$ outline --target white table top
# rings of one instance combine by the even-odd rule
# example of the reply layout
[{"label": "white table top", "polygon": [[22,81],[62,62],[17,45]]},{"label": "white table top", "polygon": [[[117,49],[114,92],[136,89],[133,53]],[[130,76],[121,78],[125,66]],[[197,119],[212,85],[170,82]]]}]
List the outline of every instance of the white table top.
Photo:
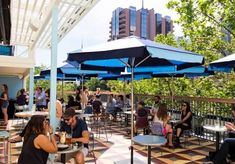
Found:
[{"label": "white table top", "polygon": [[165,144],[167,141],[165,137],[153,135],[140,135],[133,137],[132,141],[142,145],[149,146],[159,146]]},{"label": "white table top", "polygon": [[34,115],[39,115],[48,116],[49,114],[49,112],[37,111],[27,111],[23,112],[19,112],[15,113],[15,116],[20,117],[32,117]]},{"label": "white table top", "polygon": [[127,111],[131,111],[131,108],[123,107],[122,109],[124,112]]},{"label": "white table top", "polygon": [[79,114],[79,116],[78,114],[79,118],[83,118],[86,117],[84,118],[90,117],[94,116],[92,115],[94,114]]},{"label": "white table top", "polygon": [[223,132],[227,131],[226,127],[224,126],[208,125],[204,125],[203,128],[204,128],[211,131],[219,132]]},{"label": "white table top", "polygon": [[177,119],[170,119],[170,122],[175,123],[179,122],[181,120]]},{"label": "white table top", "polygon": [[75,113],[78,114],[79,114],[83,113],[83,110],[79,109],[81,110],[75,110]]},{"label": "white table top", "polygon": [[[122,112],[125,114],[131,115],[131,111],[124,111],[126,112]],[[135,113],[134,111],[133,114]]]}]

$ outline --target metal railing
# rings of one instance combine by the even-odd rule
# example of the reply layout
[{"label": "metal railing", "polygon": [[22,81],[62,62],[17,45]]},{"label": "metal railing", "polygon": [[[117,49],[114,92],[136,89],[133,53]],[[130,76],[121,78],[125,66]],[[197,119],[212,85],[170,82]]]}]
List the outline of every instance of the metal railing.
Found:
[{"label": "metal railing", "polygon": [[[169,111],[173,112],[173,114],[176,119],[180,119],[180,107],[182,100],[190,102],[190,106],[193,113],[193,120],[192,122],[194,134],[198,137],[203,138],[207,140],[215,141],[215,132],[209,131],[202,128],[205,125],[215,125],[219,123],[221,126],[225,124],[225,122],[234,122],[234,117],[231,111],[232,111],[232,107],[235,103],[235,99],[220,99],[210,98],[200,97],[172,96],[174,97],[168,96],[161,96],[161,101],[167,104]],[[139,95],[135,95],[135,102],[141,100],[145,100],[145,102],[150,106],[153,102],[154,96],[152,95],[143,95],[137,94]],[[222,141],[226,136],[227,138],[227,132],[223,133],[221,133],[221,137]]]}]

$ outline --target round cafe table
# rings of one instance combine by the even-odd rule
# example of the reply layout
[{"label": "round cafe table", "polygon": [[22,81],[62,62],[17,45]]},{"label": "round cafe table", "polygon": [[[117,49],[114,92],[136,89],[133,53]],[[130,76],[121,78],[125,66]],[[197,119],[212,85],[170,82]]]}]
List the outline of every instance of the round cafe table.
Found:
[{"label": "round cafe table", "polygon": [[[148,148],[148,164],[151,164],[151,146],[159,146],[164,145],[167,141],[165,137],[152,135],[140,135],[133,137],[132,141],[141,145],[149,147]],[[133,154],[131,157],[131,161],[133,161]],[[133,148],[132,149],[133,151]]]},{"label": "round cafe table", "polygon": [[79,151],[81,147],[79,147],[75,145],[73,146],[69,146],[67,149],[63,150],[59,150],[58,149],[57,154],[61,154],[61,162],[64,164],[66,164],[66,154],[68,154],[73,153]]},{"label": "round cafe table", "polygon": [[37,111],[25,111],[23,112],[19,112],[15,113],[15,116],[23,118],[28,118],[33,116],[34,115],[39,115],[48,116],[49,114],[49,112]]},{"label": "round cafe table", "polygon": [[220,150],[219,149],[220,135],[220,133],[227,131],[226,127],[225,126],[211,125],[204,125],[203,127],[204,129],[216,132],[216,151]]}]

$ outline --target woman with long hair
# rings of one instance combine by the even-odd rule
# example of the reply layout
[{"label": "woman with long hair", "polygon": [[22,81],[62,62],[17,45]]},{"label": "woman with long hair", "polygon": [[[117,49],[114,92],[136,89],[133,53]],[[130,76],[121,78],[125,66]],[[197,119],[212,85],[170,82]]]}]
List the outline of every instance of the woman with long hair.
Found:
[{"label": "woman with long hair", "polygon": [[47,162],[48,157],[49,153],[56,153],[58,149],[54,135],[52,133],[52,129],[49,125],[48,121],[46,120],[45,116],[39,115],[34,115],[32,117],[28,123],[24,136],[23,135],[24,139],[22,150],[18,160],[18,164],[26,164],[30,163],[39,164],[46,164]]},{"label": "woman with long hair", "polygon": [[2,91],[0,99],[1,101],[1,109],[4,116],[4,121],[3,125],[7,125],[8,121],[8,116],[7,111],[9,104],[8,88],[9,87],[5,84],[3,84],[2,87]]},{"label": "woman with long hair", "polygon": [[162,130],[162,134],[166,136],[167,138],[167,145],[169,148],[173,148],[173,134],[172,136],[173,131],[171,125],[169,124],[168,123],[170,119],[170,117],[167,112],[167,108],[166,104],[162,103],[159,106],[159,108],[156,115],[158,120],[162,122],[163,129]]},{"label": "woman with long hair", "polygon": [[180,123],[179,121],[175,127],[176,131],[176,137],[175,146],[177,147],[181,147],[180,144],[180,139],[179,139],[184,130],[188,130],[192,128],[191,126],[192,116],[192,111],[191,111],[189,102],[185,101],[182,101],[181,106],[181,118]]}]

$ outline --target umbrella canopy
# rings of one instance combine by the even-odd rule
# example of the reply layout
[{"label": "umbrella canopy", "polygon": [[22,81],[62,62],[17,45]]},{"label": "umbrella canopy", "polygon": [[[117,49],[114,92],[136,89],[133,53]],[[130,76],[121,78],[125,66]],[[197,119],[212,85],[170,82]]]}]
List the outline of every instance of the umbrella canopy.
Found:
[{"label": "umbrella canopy", "polygon": [[[57,81],[76,81],[77,79],[77,77],[63,77],[57,76]],[[39,75],[35,75],[34,78],[36,80],[50,80],[50,76]]]},{"label": "umbrella canopy", "polygon": [[209,64],[209,70],[216,71],[231,72],[232,69],[235,68],[235,54],[230,54],[232,55],[229,55],[220,59],[214,61],[210,63]]},{"label": "umbrella canopy", "polygon": [[126,38],[112,41],[102,44],[81,49],[82,50],[72,52],[68,54],[67,62],[77,66],[81,64],[82,69],[89,69],[117,71],[124,71],[124,67],[129,66],[129,67],[146,66],[150,67],[153,66],[177,66],[177,69],[181,69],[200,65],[204,63],[204,57],[198,54],[192,52],[166,45],[154,42],[149,40],[132,37],[128,37]]},{"label": "umbrella canopy", "polygon": [[[126,67],[131,68],[131,81],[133,81],[134,77],[134,68],[140,67],[141,68],[147,67],[152,69],[157,66],[163,66],[167,68],[172,68],[177,70],[201,65],[204,63],[204,57],[198,54],[170,46],[157,43],[149,40],[132,37],[128,37],[126,38],[117,40],[94,46],[81,49],[81,50],[69,53],[68,54],[67,62],[75,66],[81,66],[81,69],[85,69],[113,71],[119,72],[124,71]],[[133,109],[134,105],[133,96],[133,84],[131,83],[131,107],[131,140],[133,137]],[[133,153],[133,148],[131,145],[131,149]]]},{"label": "umbrella canopy", "polygon": [[[66,64],[62,66],[57,68],[57,77],[79,77],[77,78],[84,76],[95,77],[99,75],[97,74],[102,74],[102,73],[106,74],[108,72],[106,71],[100,71],[86,70],[82,70],[73,66],[74,65],[68,64]],[[46,69],[48,70],[44,70],[40,72],[40,75],[46,76],[50,76],[50,69]]]},{"label": "umbrella canopy", "polygon": [[193,67],[180,70],[174,71],[153,72],[152,75],[154,77],[191,77],[202,76],[206,76],[213,75],[214,73],[214,71],[209,71],[208,68],[206,68],[202,66],[196,66],[198,67]]}]

